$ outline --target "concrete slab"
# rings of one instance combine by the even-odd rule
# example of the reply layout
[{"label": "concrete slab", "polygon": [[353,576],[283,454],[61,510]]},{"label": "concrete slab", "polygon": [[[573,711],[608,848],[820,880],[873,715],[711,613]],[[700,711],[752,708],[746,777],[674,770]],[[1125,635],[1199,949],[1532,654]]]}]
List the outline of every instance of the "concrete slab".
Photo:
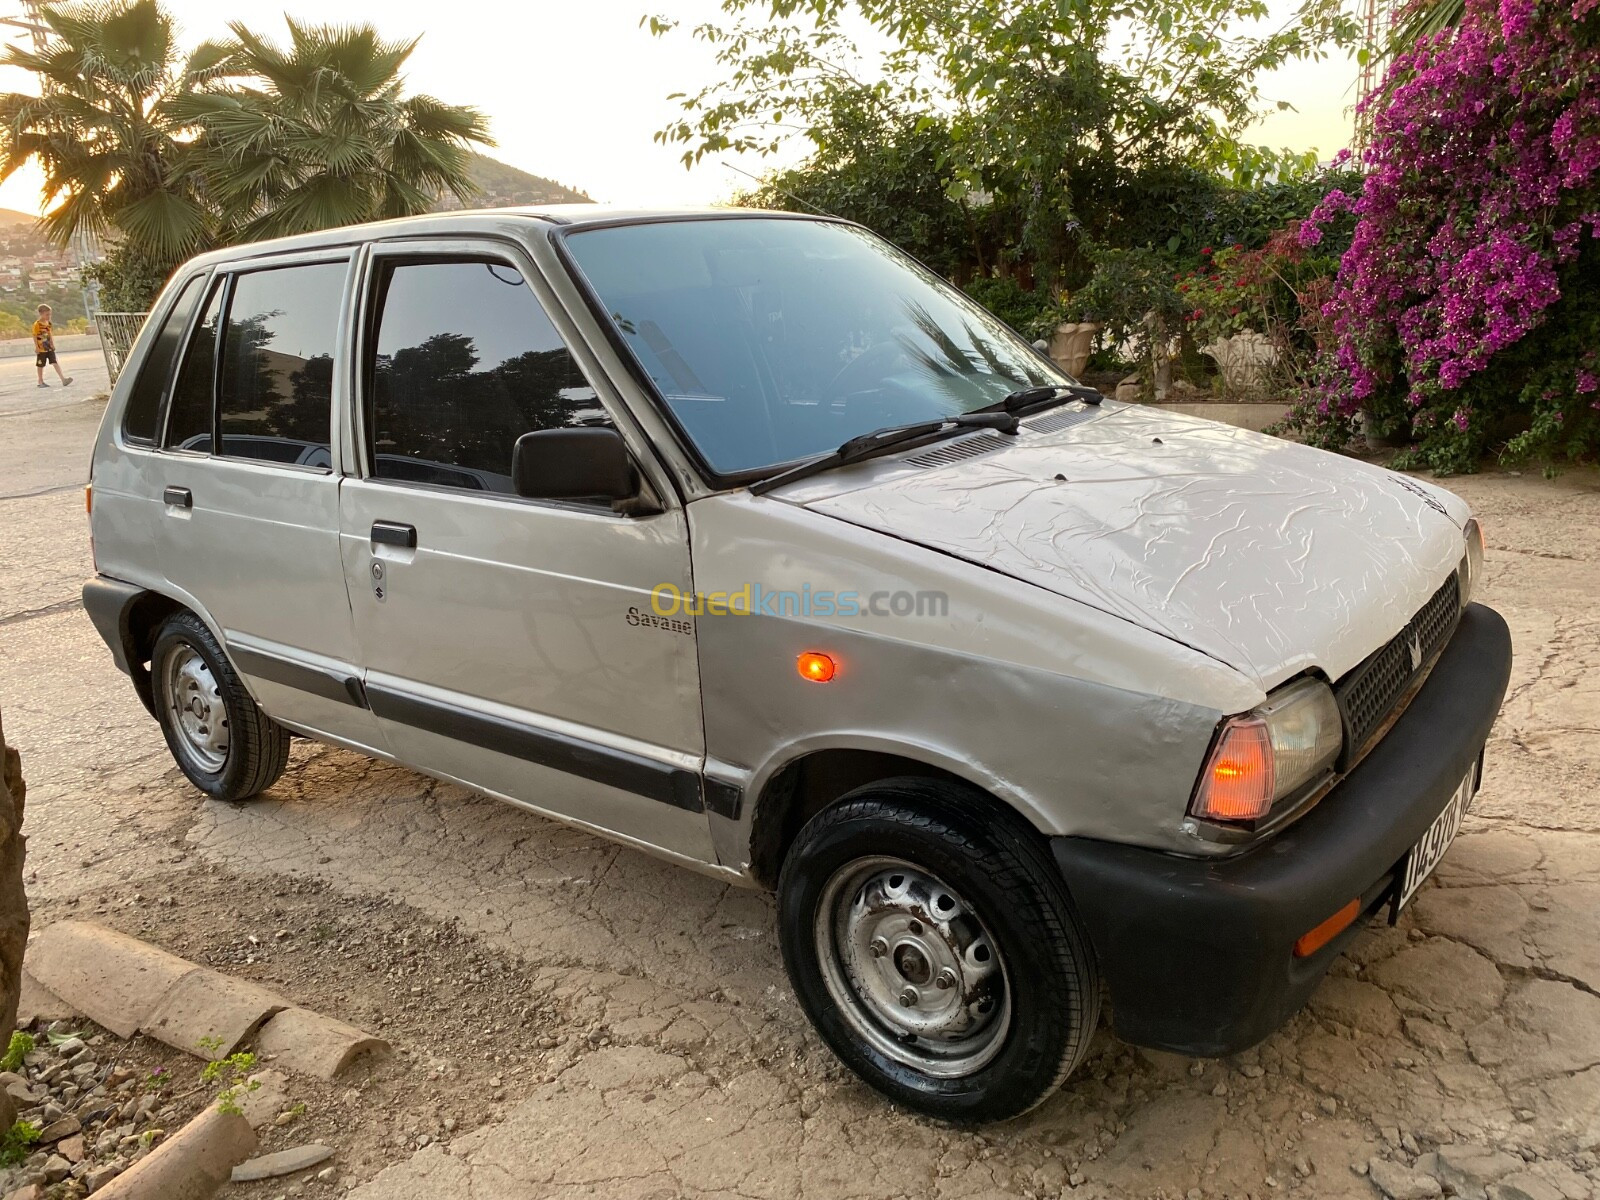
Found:
[{"label": "concrete slab", "polygon": [[232,1173],[232,1181],[236,1183],[253,1181],[279,1177],[301,1171],[317,1165],[332,1157],[334,1151],[331,1147],[320,1144],[307,1144],[253,1158],[235,1167]]},{"label": "concrete slab", "polygon": [[86,922],[62,921],[43,929],[26,949],[26,968],[36,981],[55,995],[119,1037],[131,1037],[156,1009],[160,1001],[185,975],[199,968],[183,959],[125,935]]}]

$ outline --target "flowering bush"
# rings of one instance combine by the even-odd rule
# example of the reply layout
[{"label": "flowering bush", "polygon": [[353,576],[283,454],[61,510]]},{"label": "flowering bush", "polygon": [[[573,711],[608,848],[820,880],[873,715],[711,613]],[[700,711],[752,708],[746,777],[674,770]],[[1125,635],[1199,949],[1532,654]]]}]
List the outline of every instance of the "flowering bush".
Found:
[{"label": "flowering bush", "polygon": [[1266,335],[1278,351],[1280,364],[1289,380],[1301,378],[1316,348],[1323,321],[1322,309],[1330,297],[1338,259],[1320,247],[1301,244],[1301,222],[1291,221],[1268,237],[1264,245],[1251,251],[1234,246],[1215,252],[1208,246],[1202,250],[1202,268],[1179,276],[1175,287],[1190,307],[1188,318],[1195,341],[1201,345],[1249,330]]},{"label": "flowering bush", "polygon": [[1503,439],[1512,455],[1585,454],[1600,446],[1600,84],[1600,0],[1468,0],[1462,23],[1420,42],[1393,64],[1387,81],[1370,102],[1372,133],[1361,194],[1331,191],[1299,232],[1302,244],[1315,248],[1331,222],[1355,217],[1354,240],[1341,258],[1334,294],[1324,308],[1329,337],[1319,358],[1317,386],[1295,413],[1296,423],[1326,445],[1347,436],[1353,415],[1363,408],[1383,433],[1409,430],[1419,438],[1416,460],[1440,470],[1470,470],[1482,452]]}]

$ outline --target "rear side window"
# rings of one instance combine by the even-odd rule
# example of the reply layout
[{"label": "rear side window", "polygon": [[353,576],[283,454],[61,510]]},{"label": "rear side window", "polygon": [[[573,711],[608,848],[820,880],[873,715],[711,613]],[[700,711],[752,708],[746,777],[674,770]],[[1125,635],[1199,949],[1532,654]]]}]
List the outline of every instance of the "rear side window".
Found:
[{"label": "rear side window", "polygon": [[347,263],[333,261],[244,273],[235,278],[224,332],[219,406],[222,455],[313,467],[332,467],[329,451],[334,356]]},{"label": "rear side window", "polygon": [[517,270],[497,260],[402,262],[380,266],[373,341],[366,364],[368,427],[374,477],[510,494],[512,449],[521,434],[542,429],[586,425],[611,425],[610,419],[538,301]]},{"label": "rear side window", "polygon": [[216,342],[223,297],[223,280],[219,278],[213,285],[202,319],[188,345],[169,405],[165,444],[169,448],[207,452],[211,451],[212,407],[214,388]]},{"label": "rear side window", "polygon": [[201,294],[203,277],[195,277],[185,284],[163,322],[134,382],[123,416],[123,435],[128,441],[153,445],[156,438],[161,399],[170,378],[184,332]]}]

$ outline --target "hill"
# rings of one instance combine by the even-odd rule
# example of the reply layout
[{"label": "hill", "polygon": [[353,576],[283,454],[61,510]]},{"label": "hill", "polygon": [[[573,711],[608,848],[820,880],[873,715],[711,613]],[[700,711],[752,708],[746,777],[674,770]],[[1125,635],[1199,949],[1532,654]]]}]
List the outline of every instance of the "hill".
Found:
[{"label": "hill", "polygon": [[[471,153],[470,174],[482,194],[472,202],[474,207],[495,207],[588,202],[591,198],[582,192],[511,166],[482,154]],[[435,207],[438,212],[464,207],[454,196],[443,196]]]},{"label": "hill", "polygon": [[39,219],[37,215],[7,208],[0,208],[0,227],[8,227],[23,224],[33,225]]}]

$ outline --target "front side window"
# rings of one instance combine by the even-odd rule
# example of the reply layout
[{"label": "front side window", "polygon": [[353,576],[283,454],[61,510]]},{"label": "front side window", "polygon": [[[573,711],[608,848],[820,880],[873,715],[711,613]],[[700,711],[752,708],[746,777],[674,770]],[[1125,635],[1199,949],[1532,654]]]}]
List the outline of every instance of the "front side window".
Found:
[{"label": "front side window", "polygon": [[366,354],[367,422],[373,477],[510,494],[513,446],[521,435],[537,430],[586,425],[611,425],[610,419],[520,272],[498,260],[472,260],[379,262],[372,344]]},{"label": "front side window", "polygon": [[955,415],[995,404],[1017,389],[1073,382],[998,320],[879,238],[841,223],[777,218],[739,218],[649,223],[574,231],[564,243],[620,336],[702,458],[720,475],[756,470],[830,451],[847,440],[882,427]]},{"label": "front side window", "polygon": [[210,452],[211,447],[216,345],[224,292],[224,280],[218,278],[212,287],[203,316],[189,342],[169,404],[165,443],[168,448]]},{"label": "front side window", "polygon": [[332,467],[329,448],[335,349],[347,263],[327,262],[256,271],[235,277],[225,328],[219,398],[221,452],[224,456],[324,468]]},{"label": "front side window", "polygon": [[123,418],[123,434],[130,441],[149,444],[155,442],[161,398],[169,381],[185,329],[198,302],[203,285],[203,277],[194,277],[185,284],[163,322],[133,384]]}]

